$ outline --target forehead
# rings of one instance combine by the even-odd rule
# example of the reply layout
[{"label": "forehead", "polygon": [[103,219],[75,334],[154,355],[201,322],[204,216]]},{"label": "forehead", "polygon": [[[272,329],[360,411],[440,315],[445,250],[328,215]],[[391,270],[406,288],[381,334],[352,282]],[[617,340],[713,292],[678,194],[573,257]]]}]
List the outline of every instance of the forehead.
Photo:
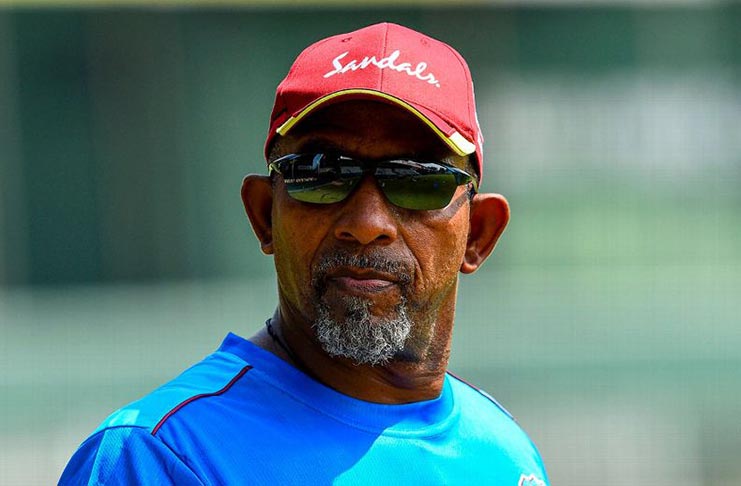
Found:
[{"label": "forehead", "polygon": [[400,107],[377,101],[365,100],[354,100],[329,105],[308,116],[277,142],[276,156],[299,152],[331,150],[340,152],[345,155],[372,160],[400,156],[413,157],[431,161],[440,161],[463,168],[467,159],[457,155],[420,119]]}]

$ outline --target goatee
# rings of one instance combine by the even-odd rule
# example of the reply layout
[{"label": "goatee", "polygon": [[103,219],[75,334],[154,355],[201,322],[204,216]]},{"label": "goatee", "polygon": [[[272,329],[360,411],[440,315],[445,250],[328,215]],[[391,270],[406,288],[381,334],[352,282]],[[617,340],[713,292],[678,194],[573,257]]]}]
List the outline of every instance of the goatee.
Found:
[{"label": "goatee", "polygon": [[[413,326],[407,311],[407,294],[412,280],[411,273],[405,265],[380,256],[356,255],[340,252],[321,260],[317,266],[312,283],[315,294],[314,305],[317,318],[313,324],[317,338],[324,350],[331,356],[348,358],[356,364],[383,365],[394,359],[404,359],[405,355],[404,350]],[[336,307],[338,302],[328,302],[326,295],[326,277],[329,272],[339,267],[366,268],[393,275],[401,292],[400,301],[385,317],[372,314],[372,300],[357,296],[341,296],[342,315],[338,317],[332,312],[331,307]]]}]

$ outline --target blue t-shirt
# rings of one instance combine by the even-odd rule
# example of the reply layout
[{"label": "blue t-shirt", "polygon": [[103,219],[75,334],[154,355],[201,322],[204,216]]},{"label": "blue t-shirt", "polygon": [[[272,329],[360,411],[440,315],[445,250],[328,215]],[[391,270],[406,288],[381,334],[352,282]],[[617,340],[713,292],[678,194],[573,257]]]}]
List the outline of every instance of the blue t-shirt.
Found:
[{"label": "blue t-shirt", "polygon": [[508,486],[542,486],[548,484],[539,452],[509,414],[489,396],[448,374],[441,394],[437,399],[409,404],[391,405],[365,402],[342,394],[319,383],[271,353],[234,334],[228,334],[219,350],[145,397],[113,413],[78,449],[63,473],[59,484],[175,484],[179,485],[290,484],[384,484],[482,484]]}]

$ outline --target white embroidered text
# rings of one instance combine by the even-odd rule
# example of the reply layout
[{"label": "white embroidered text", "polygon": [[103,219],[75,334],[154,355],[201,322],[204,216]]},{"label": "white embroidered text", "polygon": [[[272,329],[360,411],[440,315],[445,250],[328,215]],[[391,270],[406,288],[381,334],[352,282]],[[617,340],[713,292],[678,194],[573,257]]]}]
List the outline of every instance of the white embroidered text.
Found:
[{"label": "white embroidered text", "polygon": [[365,57],[361,60],[352,60],[343,65],[341,60],[349,54],[349,51],[339,55],[332,61],[334,69],[324,75],[325,79],[337,74],[343,74],[349,71],[355,71],[359,69],[365,69],[369,66],[373,65],[380,69],[388,69],[409,75],[440,88],[440,83],[432,73],[426,72],[427,66],[427,62],[420,62],[414,67],[408,62],[396,63],[400,55],[400,51],[396,50],[387,56],[379,60],[375,56]]}]

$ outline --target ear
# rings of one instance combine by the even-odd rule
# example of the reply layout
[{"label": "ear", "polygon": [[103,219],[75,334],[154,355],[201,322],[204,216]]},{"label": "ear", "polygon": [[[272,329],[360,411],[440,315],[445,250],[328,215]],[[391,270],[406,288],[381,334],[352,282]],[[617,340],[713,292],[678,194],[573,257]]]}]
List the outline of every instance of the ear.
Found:
[{"label": "ear", "polygon": [[510,212],[509,205],[506,199],[498,194],[476,194],[472,201],[470,215],[470,226],[466,251],[460,271],[467,274],[475,272],[493,250],[500,236],[503,232],[509,220]]},{"label": "ear", "polygon": [[273,254],[272,225],[272,198],[273,194],[271,177],[262,175],[250,174],[244,178],[241,190],[241,195],[244,206],[254,232],[261,244],[261,249],[264,254]]}]

